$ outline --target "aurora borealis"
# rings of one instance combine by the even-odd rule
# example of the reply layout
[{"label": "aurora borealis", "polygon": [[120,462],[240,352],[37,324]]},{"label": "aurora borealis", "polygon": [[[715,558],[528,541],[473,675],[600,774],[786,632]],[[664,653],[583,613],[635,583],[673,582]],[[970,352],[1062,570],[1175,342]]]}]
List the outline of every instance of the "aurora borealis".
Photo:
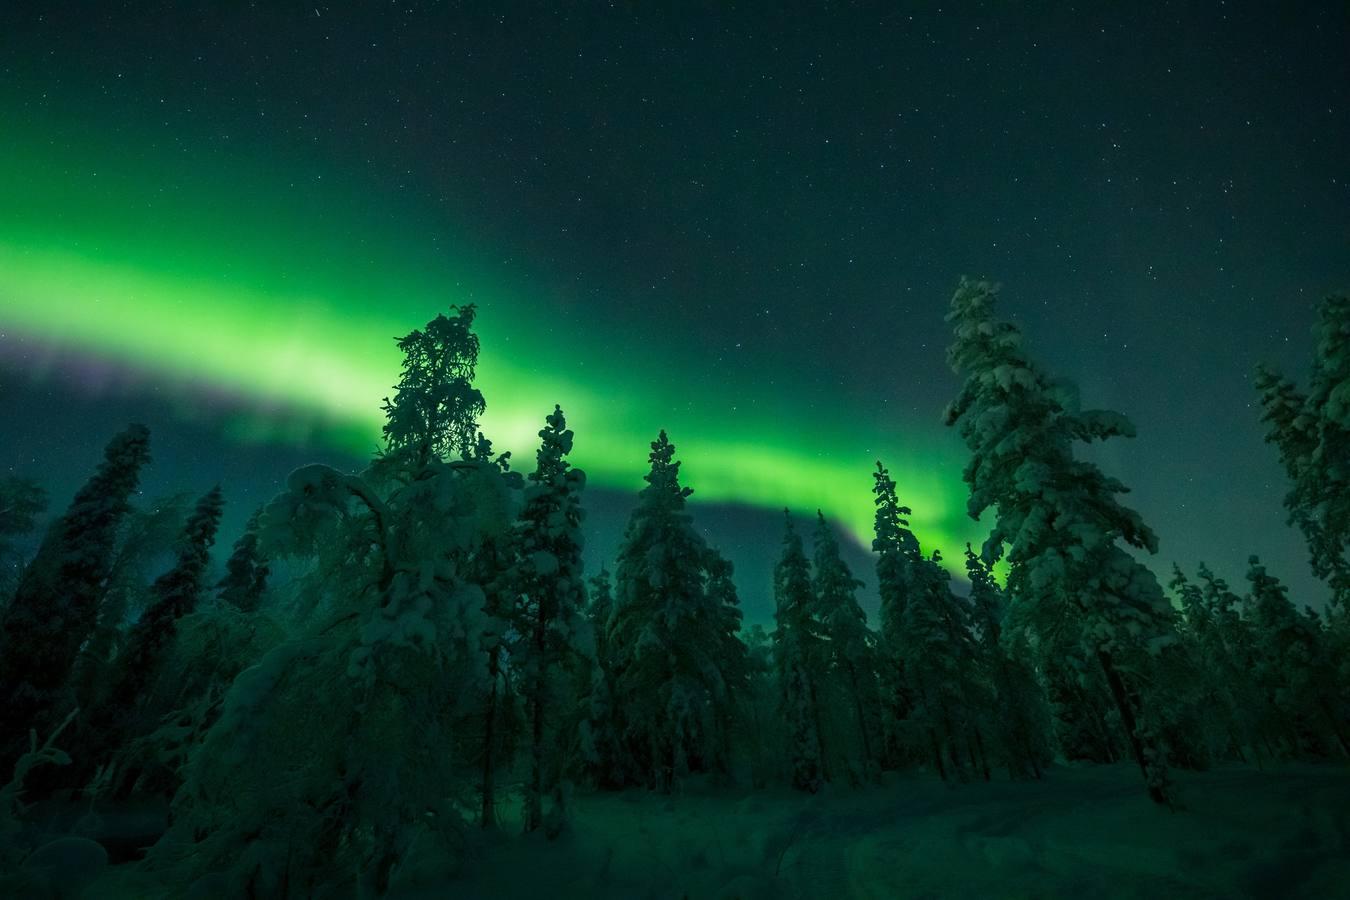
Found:
[{"label": "aurora borealis", "polygon": [[[0,362],[38,386],[29,413],[87,389],[67,368],[82,357],[126,368],[203,411],[219,406],[220,454],[239,441],[369,453],[398,361],[393,340],[451,304],[478,303],[487,436],[527,461],[545,412],[560,402],[577,434],[576,459],[597,489],[630,494],[641,486],[647,444],[661,427],[672,435],[697,501],[836,515],[865,543],[871,520],[870,470],[878,457],[890,467],[922,539],[952,560],[984,527],[965,518],[961,447],[938,419],[956,384],[943,363],[945,304],[958,274],[988,275],[1008,284],[1008,305],[1049,367],[1079,381],[1087,403],[1122,409],[1142,435],[1108,459],[1164,541],[1160,565],[1206,559],[1229,571],[1257,549],[1305,592],[1314,592],[1297,539],[1283,525],[1281,477],[1257,423],[1246,375],[1263,358],[1295,371],[1306,353],[1313,298],[1346,279],[1346,179],[1339,154],[1347,118],[1343,14],[1315,9],[1245,14],[1172,9],[1143,24],[1113,12],[1048,12],[1027,26],[991,10],[894,12],[859,3],[811,25],[749,9],[521,13],[399,4],[356,12],[329,6],[228,15],[147,3],[128,10],[7,11],[1,35]],[[778,519],[769,515],[742,554],[773,555]],[[1199,46],[1186,37],[1201,20],[1217,29]],[[1126,40],[1124,25],[1148,29],[1154,41]],[[27,456],[16,449],[0,463],[18,472]]]},{"label": "aurora borealis", "polygon": [[[377,444],[381,404],[400,362],[391,337],[417,326],[449,303],[478,302],[484,347],[478,381],[490,400],[483,427],[499,446],[528,459],[545,403],[562,402],[582,439],[576,456],[596,484],[623,490],[641,484],[647,444],[659,428],[691,437],[680,446],[702,497],[717,501],[828,510],[861,537],[870,525],[869,448],[883,445],[844,422],[812,426],[818,435],[859,445],[853,453],[818,454],[796,441],[792,424],[728,410],[720,385],[657,379],[633,381],[605,351],[602,320],[587,324],[588,339],[560,346],[531,326],[541,309],[517,288],[489,283],[452,259],[426,260],[363,239],[359,248],[334,235],[313,235],[288,205],[267,202],[274,186],[255,181],[244,199],[230,192],[206,193],[169,205],[152,204],[139,218],[126,219],[135,197],[153,193],[158,170],[121,173],[112,189],[69,179],[78,162],[58,171],[40,161],[9,168],[4,189],[20,209],[0,237],[0,288],[6,299],[2,324],[20,334],[138,368],[188,390],[227,390],[254,412],[232,426],[236,438],[308,441],[294,423],[312,416],[342,451],[367,452]],[[948,546],[956,540],[962,487],[931,448],[913,447],[905,455],[889,454],[930,534]],[[678,372],[678,346],[642,354],[657,371]],[[201,215],[226,217],[201,241]],[[283,244],[305,261],[301,266],[274,252]],[[360,232],[359,210],[350,210],[352,232]],[[90,197],[106,196],[104,208],[90,209]],[[63,300],[82,297],[77,316]]]}]

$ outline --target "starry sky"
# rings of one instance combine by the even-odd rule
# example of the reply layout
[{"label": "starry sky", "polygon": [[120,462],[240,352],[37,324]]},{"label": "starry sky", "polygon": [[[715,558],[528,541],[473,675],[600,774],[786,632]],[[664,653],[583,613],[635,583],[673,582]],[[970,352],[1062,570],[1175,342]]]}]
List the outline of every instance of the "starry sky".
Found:
[{"label": "starry sky", "polygon": [[1259,361],[1304,374],[1316,299],[1350,282],[1350,7],[1340,4],[1015,4],[360,4],[259,4],[249,8],[143,3],[9,4],[0,18],[0,470],[39,477],[63,503],[94,463],[107,436],[130,418],[152,425],[157,459],[147,493],[225,483],[235,526],[298,464],[315,459],[353,467],[377,445],[380,401],[398,373],[394,338],[453,304],[478,303],[487,434],[527,465],[544,415],[560,402],[577,432],[575,461],[590,473],[591,564],[611,559],[659,427],[677,443],[699,524],[735,563],[750,619],[766,620],[783,505],[806,517],[819,506],[855,538],[849,557],[866,580],[872,461],[889,464],[922,540],[953,558],[988,528],[964,517],[963,446],[939,421],[958,384],[944,363],[946,303],[961,273],[1003,282],[1005,307],[1048,369],[1079,381],[1086,404],[1121,409],[1137,422],[1139,438],[1093,451],[1162,537],[1157,571],[1205,560],[1235,581],[1256,551],[1313,606],[1325,598],[1280,507],[1285,482],[1260,427],[1249,375]]}]

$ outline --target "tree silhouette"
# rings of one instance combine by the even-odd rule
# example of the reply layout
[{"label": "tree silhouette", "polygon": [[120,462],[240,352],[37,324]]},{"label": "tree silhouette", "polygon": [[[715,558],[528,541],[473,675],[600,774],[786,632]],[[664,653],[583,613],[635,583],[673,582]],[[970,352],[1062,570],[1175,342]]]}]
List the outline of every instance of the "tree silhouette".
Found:
[{"label": "tree silhouette", "polygon": [[77,493],[68,510],[50,530],[23,575],[0,625],[0,770],[5,770],[22,751],[23,738],[31,727],[44,733],[58,722],[69,704],[64,692],[81,646],[96,626],[100,593],[110,568],[118,528],[129,507],[129,498],[138,485],[141,468],[149,461],[149,431],[142,425],[132,425],[110,441],[98,470]]},{"label": "tree silhouette", "polygon": [[1115,499],[1126,487],[1074,455],[1074,444],[1134,434],[1130,421],[1111,411],[1081,410],[1072,384],[1052,380],[1027,357],[1018,327],[994,318],[995,285],[963,279],[954,295],[948,317],[955,334],[947,356],[955,372],[966,377],[962,389],[945,414],[948,425],[956,425],[972,456],[963,475],[971,491],[967,509],[973,519],[996,506],[995,524],[982,552],[991,563],[1007,552],[1010,591],[1014,604],[1028,604],[1027,621],[1049,646],[1066,630],[1100,664],[1135,758],[1155,802],[1168,802],[1165,750],[1145,714],[1143,691],[1149,651],[1172,637],[1172,610],[1153,574],[1118,544],[1156,552],[1157,538],[1136,513]]}]

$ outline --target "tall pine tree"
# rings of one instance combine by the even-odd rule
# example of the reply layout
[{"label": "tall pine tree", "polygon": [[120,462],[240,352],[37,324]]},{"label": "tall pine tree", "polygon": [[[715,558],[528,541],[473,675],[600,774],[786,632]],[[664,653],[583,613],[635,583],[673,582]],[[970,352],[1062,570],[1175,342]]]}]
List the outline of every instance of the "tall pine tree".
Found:
[{"label": "tall pine tree", "polygon": [[1275,577],[1269,574],[1256,556],[1251,556],[1247,576],[1250,587],[1249,602],[1254,634],[1255,663],[1254,672],[1257,683],[1267,696],[1291,753],[1322,756],[1334,751],[1350,757],[1350,733],[1343,711],[1338,708],[1337,688],[1333,665],[1325,652],[1321,622],[1317,618],[1297,610],[1289,599],[1287,588]]},{"label": "tall pine tree", "polygon": [[515,560],[511,577],[518,597],[513,617],[519,639],[511,658],[523,677],[524,695],[530,726],[530,769],[525,798],[524,829],[531,832],[544,824],[543,799],[546,793],[555,795],[554,821],[562,823],[561,784],[573,738],[564,731],[573,721],[579,698],[570,696],[583,642],[586,590],[582,572],[581,493],[586,479],[582,471],[571,466],[565,457],[572,451],[573,435],[557,405],[539,434],[541,441],[535,471],[529,475],[522,509],[513,540]]},{"label": "tall pine tree", "polygon": [[1017,629],[1007,629],[1008,607],[1004,593],[995,580],[989,567],[968,543],[966,549],[965,566],[970,585],[970,609],[977,642],[980,676],[992,690],[991,701],[1002,757],[1011,777],[1039,777],[1052,755],[1046,738],[1050,729],[1044,693],[1029,658],[1026,636]]},{"label": "tall pine tree", "polygon": [[607,638],[614,665],[615,706],[621,711],[624,759],[620,764],[627,777],[668,792],[678,778],[689,772],[725,769],[718,736],[720,723],[729,720],[738,680],[744,676],[744,647],[737,637],[741,617],[732,592],[709,589],[718,583],[708,575],[719,559],[696,532],[685,507],[692,490],[681,485],[673,446],[663,430],[651,446],[647,484],[629,521],[616,566],[616,595]]},{"label": "tall pine tree", "polygon": [[1300,393],[1291,381],[1268,369],[1258,368],[1255,383],[1269,430],[1266,439],[1279,447],[1280,459],[1292,484],[1284,501],[1292,523],[1299,525],[1308,543],[1313,571],[1332,586],[1334,602],[1350,610],[1350,484],[1350,295],[1330,295],[1321,302],[1315,333],[1314,357],[1307,395]]},{"label": "tall pine tree", "polygon": [[589,600],[586,615],[594,636],[595,656],[590,673],[585,716],[581,725],[581,751],[588,775],[592,783],[605,788],[615,788],[622,785],[623,779],[618,767],[621,754],[617,716],[614,704],[614,664],[608,638],[609,623],[614,607],[610,574],[603,566],[599,573],[590,579]]},{"label": "tall pine tree", "polygon": [[820,699],[825,649],[813,614],[815,606],[808,563],[801,539],[792,524],[788,511],[784,509],[785,525],[782,554],[775,568],[774,589],[776,629],[774,633],[774,660],[781,692],[780,702],[783,717],[788,724],[793,787],[815,793],[828,778],[821,721]]},{"label": "tall pine tree", "polygon": [[96,626],[99,598],[110,568],[118,528],[129,508],[129,498],[138,486],[141,469],[149,460],[149,431],[142,425],[132,425],[109,442],[99,469],[77,493],[70,507],[48,532],[35,557],[24,572],[0,625],[0,771],[7,771],[23,748],[30,727],[46,734],[68,711],[69,700],[65,691],[81,647]]},{"label": "tall pine tree", "polygon": [[269,562],[262,554],[259,545],[259,527],[262,511],[260,507],[248,520],[243,533],[233,546],[231,554],[226,563],[226,574],[217,584],[219,600],[243,612],[253,612],[258,609],[270,572]]},{"label": "tall pine tree", "polygon": [[936,551],[929,557],[918,556],[911,561],[910,593],[896,630],[897,653],[905,662],[905,671],[913,702],[906,724],[916,751],[926,745],[935,768],[944,779],[968,780],[978,768],[987,780],[989,774],[977,714],[980,704],[969,604],[951,590],[949,573],[942,567],[940,553]]},{"label": "tall pine tree", "polygon": [[1115,412],[1081,409],[1072,385],[1050,379],[1025,353],[1019,328],[994,317],[996,289],[991,283],[962,280],[953,298],[948,319],[955,331],[947,356],[955,372],[966,377],[962,389],[946,413],[947,424],[957,426],[972,456],[963,474],[971,492],[967,510],[974,519],[994,506],[997,519],[982,554],[992,563],[1007,549],[1013,603],[1029,604],[1027,620],[1048,647],[1070,627],[1072,638],[1101,668],[1133,754],[1155,802],[1168,802],[1167,755],[1145,696],[1150,653],[1174,637],[1172,610],[1152,573],[1120,544],[1156,553],[1157,539],[1137,514],[1115,499],[1126,487],[1074,455],[1075,444],[1134,434],[1130,421]]},{"label": "tall pine tree", "polygon": [[866,615],[857,601],[856,592],[863,583],[855,578],[840,554],[839,545],[832,528],[822,513],[818,510],[813,552],[815,613],[826,644],[830,669],[837,677],[846,692],[856,723],[862,758],[861,770],[866,775],[875,765],[873,710],[877,702],[876,637],[867,626]]},{"label": "tall pine tree", "polygon": [[[202,496],[188,518],[175,551],[175,564],[155,581],[152,590],[153,599],[132,628],[124,646],[114,662],[108,684],[88,717],[84,743],[91,751],[81,764],[83,772],[105,761],[108,753],[115,751],[125,739],[145,735],[167,710],[145,709],[144,699],[149,696],[177,633],[179,621],[196,609],[204,588],[203,582],[223,510],[223,495],[218,485]],[[124,788],[131,788],[130,776],[120,779]]]},{"label": "tall pine tree", "polygon": [[714,752],[709,769],[719,772],[729,771],[732,755],[732,738],[737,712],[740,708],[748,686],[749,670],[746,647],[740,636],[742,621],[738,592],[734,580],[734,565],[711,546],[704,562],[706,608],[715,618],[716,625],[711,631],[716,641],[712,656],[718,661],[726,700],[715,705],[711,719],[714,730],[710,740]]},{"label": "tall pine tree", "polygon": [[39,485],[28,479],[10,476],[0,480],[0,614],[1,616],[22,568],[23,556],[19,549],[14,546],[14,540],[32,531],[38,517],[46,509],[47,501],[46,493]]},{"label": "tall pine tree", "polygon": [[1199,583],[1190,581],[1178,566],[1174,566],[1169,586],[1177,596],[1183,618],[1181,635],[1195,660],[1196,690],[1203,705],[1211,756],[1246,761],[1249,751],[1261,756],[1260,726],[1267,714],[1264,701],[1256,690],[1252,677],[1253,656],[1249,624],[1240,617],[1237,606],[1239,599],[1229,591],[1226,584],[1201,563],[1199,567]]},{"label": "tall pine tree", "polygon": [[883,661],[880,680],[883,696],[882,708],[885,737],[885,761],[891,768],[899,765],[905,757],[902,723],[909,717],[914,703],[906,662],[902,653],[901,629],[912,590],[912,568],[920,553],[917,541],[908,527],[909,508],[900,505],[896,492],[896,484],[879,460],[873,476],[873,491],[875,508],[873,550],[876,555],[876,569],[880,599],[881,642]]}]

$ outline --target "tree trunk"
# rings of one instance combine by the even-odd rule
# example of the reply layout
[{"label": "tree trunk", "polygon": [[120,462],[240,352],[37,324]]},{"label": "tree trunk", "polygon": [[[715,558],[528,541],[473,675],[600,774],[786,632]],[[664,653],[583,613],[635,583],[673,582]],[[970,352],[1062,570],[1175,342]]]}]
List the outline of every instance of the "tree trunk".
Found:
[{"label": "tree trunk", "polygon": [[546,681],[546,634],[550,618],[546,618],[543,602],[541,600],[538,618],[534,626],[533,642],[535,655],[530,698],[531,730],[531,773],[525,813],[524,830],[528,832],[536,830],[542,825],[542,810],[544,754],[544,714]]},{"label": "tree trunk", "polygon": [[1075,685],[1073,689],[1075,697],[1090,718],[1090,722],[1094,729],[1096,738],[1105,753],[1107,763],[1114,763],[1119,760],[1118,747],[1104,713],[1100,711],[1092,696],[1082,687]]},{"label": "tree trunk", "polygon": [[858,721],[863,746],[864,762],[864,771],[870,768],[872,757],[871,743],[857,677],[856,667],[850,663],[848,667],[851,692],[855,702],[855,711]]},{"label": "tree trunk", "polygon": [[1034,749],[1031,744],[1029,739],[1024,729],[1023,739],[1023,743],[1026,750],[1027,757],[1030,762],[1035,779],[1039,781],[1043,776],[1042,770]]},{"label": "tree trunk", "polygon": [[982,735],[977,725],[974,729],[974,735],[982,772],[984,780],[987,782],[991,781],[991,774],[982,738]]},{"label": "tree trunk", "polygon": [[934,760],[941,778],[945,782],[948,776],[942,758],[941,749],[935,728],[929,727],[928,731]]},{"label": "tree trunk", "polygon": [[1098,649],[1097,655],[1107,679],[1110,690],[1122,719],[1134,757],[1145,780],[1150,798],[1156,803],[1169,805],[1169,800],[1161,787],[1152,784],[1144,746],[1137,732],[1137,722],[1134,707],[1125,684],[1107,651]]},{"label": "tree trunk", "polygon": [[719,752],[721,759],[719,770],[723,774],[732,772],[732,730],[735,713],[733,711],[739,705],[735,699],[736,695],[729,692],[722,710],[718,714],[717,718],[719,730]]},{"label": "tree trunk", "polygon": [[812,718],[816,736],[816,741],[819,755],[820,779],[826,782],[831,780],[824,733],[815,683],[810,681],[808,691],[812,712]]},{"label": "tree trunk", "polygon": [[1350,758],[1350,742],[1347,738],[1345,731],[1336,714],[1329,704],[1324,699],[1319,701],[1319,707],[1325,716],[1332,731],[1344,755]]},{"label": "tree trunk", "polygon": [[489,652],[489,665],[490,686],[485,717],[484,752],[482,779],[482,794],[481,827],[485,829],[494,828],[497,824],[495,810],[495,727],[499,665],[499,648],[495,646]]},{"label": "tree trunk", "polygon": [[1229,734],[1239,761],[1245,764],[1247,762],[1246,755],[1243,748],[1242,742],[1235,727],[1230,723],[1229,730]]},{"label": "tree trunk", "polygon": [[524,830],[528,832],[538,829],[542,823],[543,767],[543,704],[537,692],[541,685],[535,684],[536,693],[531,702],[532,743],[530,784],[525,813]]},{"label": "tree trunk", "polygon": [[1267,758],[1273,761],[1278,760],[1280,757],[1272,745],[1266,728],[1261,728],[1260,731],[1262,743],[1265,745]]}]

